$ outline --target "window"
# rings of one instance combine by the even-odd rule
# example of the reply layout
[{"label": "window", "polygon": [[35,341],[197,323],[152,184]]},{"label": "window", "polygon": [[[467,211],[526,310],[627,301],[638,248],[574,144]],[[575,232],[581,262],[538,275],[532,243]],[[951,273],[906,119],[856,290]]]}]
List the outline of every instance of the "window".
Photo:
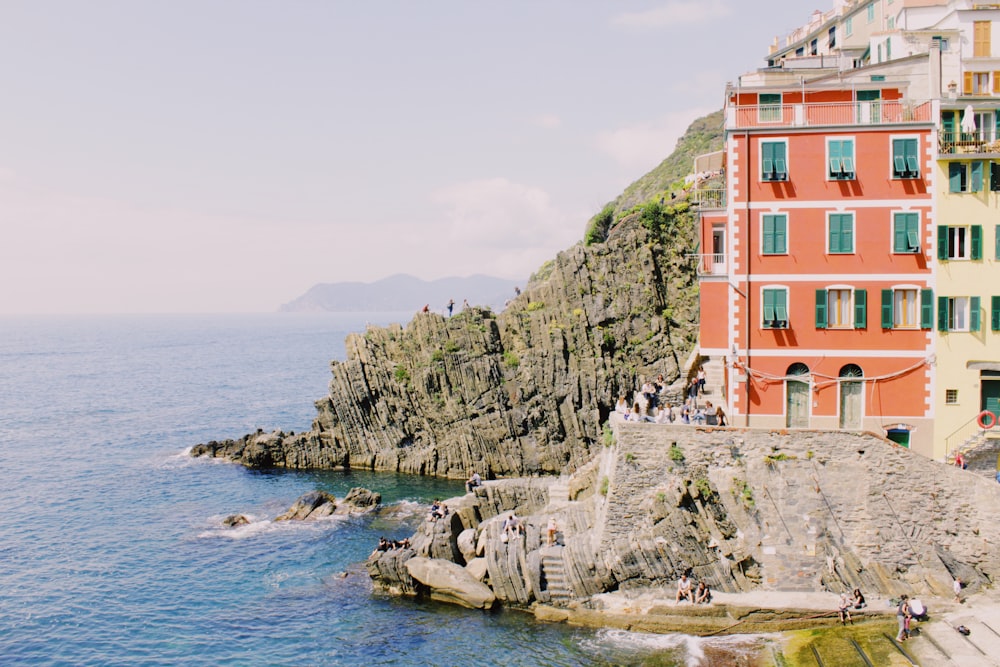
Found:
[{"label": "window", "polygon": [[764,214],[762,220],[762,242],[763,246],[762,251],[764,255],[770,255],[787,254],[787,216],[783,214]]},{"label": "window", "polygon": [[974,21],[974,57],[991,57],[991,21]]},{"label": "window", "polygon": [[[894,30],[895,25],[895,21],[894,17],[889,17],[887,20],[887,29],[890,30]],[[887,49],[888,47],[888,41],[887,43]]]},{"label": "window", "polygon": [[835,180],[853,180],[855,176],[854,145],[854,139],[839,140],[827,139],[828,165],[828,178]]},{"label": "window", "polygon": [[928,329],[932,327],[933,321],[933,294],[931,289],[919,289],[915,287],[897,287],[899,288],[882,290],[881,326],[885,329]]},{"label": "window", "polygon": [[979,161],[971,162],[953,162],[949,163],[949,191],[952,193],[964,193],[979,192],[983,190],[983,162]]},{"label": "window", "polygon": [[788,174],[786,152],[786,143],[783,141],[761,141],[761,181],[788,181]]},{"label": "window", "polygon": [[918,253],[920,249],[919,213],[906,213],[898,212],[893,214],[893,253]]},{"label": "window", "polygon": [[945,403],[952,405],[958,404],[958,389],[946,389],[945,394]]},{"label": "window", "polygon": [[831,213],[828,217],[828,254],[849,254],[854,252],[853,236],[854,236],[854,213]]},{"label": "window", "polygon": [[886,57],[887,61],[892,59],[892,47],[891,49],[892,39],[887,39],[885,43]]},{"label": "window", "polygon": [[875,8],[874,3],[869,3],[867,7],[867,22],[870,23],[874,22],[875,18]]},{"label": "window", "polygon": [[815,320],[817,329],[838,329],[865,328],[867,324],[867,291],[862,289],[854,289],[847,287],[832,287],[827,289],[816,290]]},{"label": "window", "polygon": [[783,329],[789,327],[788,314],[788,292],[787,288],[766,288],[762,290],[763,312],[763,328],[768,329]]},{"label": "window", "polygon": [[848,17],[845,21],[845,33],[849,38],[853,33],[853,17]]},{"label": "window", "polygon": [[[1000,191],[1000,162],[991,162],[990,181],[990,190],[994,192]],[[997,259],[1000,259],[1000,255],[998,255]]]},{"label": "window", "polygon": [[982,225],[973,225],[971,226],[938,226],[938,260],[982,260]]},{"label": "window", "polygon": [[945,297],[938,297],[938,331],[944,331],[961,332],[966,331],[977,332],[980,327],[980,297]]},{"label": "window", "polygon": [[836,26],[834,26],[828,29],[828,48],[833,49],[836,45]]},{"label": "window", "polygon": [[781,94],[765,94],[763,93],[758,96],[758,120],[761,122],[780,122],[782,119],[782,98]]},{"label": "window", "polygon": [[813,39],[810,44],[810,55],[818,55],[818,39]]},{"label": "window", "polygon": [[918,154],[918,139],[914,138],[892,139],[893,169],[892,177],[895,179],[911,179],[920,177]]}]

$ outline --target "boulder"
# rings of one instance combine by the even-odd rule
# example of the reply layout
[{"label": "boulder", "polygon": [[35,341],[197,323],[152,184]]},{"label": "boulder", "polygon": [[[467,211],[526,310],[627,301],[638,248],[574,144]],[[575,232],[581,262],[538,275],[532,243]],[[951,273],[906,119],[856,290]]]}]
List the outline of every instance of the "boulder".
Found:
[{"label": "boulder", "polygon": [[405,566],[411,577],[429,589],[431,599],[455,604],[474,609],[491,609],[497,598],[490,589],[471,575],[465,568],[447,560],[418,557],[414,557],[406,561]]},{"label": "boulder", "polygon": [[473,527],[460,532],[457,541],[457,545],[466,562],[469,562],[475,558],[477,550],[476,531]]},{"label": "boulder", "polygon": [[357,487],[351,489],[335,510],[335,514],[360,514],[372,511],[381,503],[381,494],[365,488]]},{"label": "boulder", "polygon": [[474,558],[467,563],[466,570],[478,581],[484,581],[488,572],[488,565],[485,558]]},{"label": "boulder", "polygon": [[235,527],[243,525],[248,525],[250,522],[249,518],[241,514],[234,514],[223,519],[222,524],[227,527]]},{"label": "boulder", "polygon": [[274,521],[297,520],[314,520],[332,515],[336,509],[336,500],[334,496],[323,491],[311,491],[301,496],[288,511],[277,517]]}]

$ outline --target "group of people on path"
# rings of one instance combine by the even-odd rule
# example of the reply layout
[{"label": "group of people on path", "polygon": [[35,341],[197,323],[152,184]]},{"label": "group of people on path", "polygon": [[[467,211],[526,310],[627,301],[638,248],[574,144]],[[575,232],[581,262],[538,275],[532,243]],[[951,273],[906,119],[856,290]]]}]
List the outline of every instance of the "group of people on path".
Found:
[{"label": "group of people on path", "polygon": [[694,604],[710,604],[712,596],[710,586],[703,580],[699,581],[695,588],[693,582],[687,575],[687,573],[683,573],[678,581],[676,601],[678,603],[685,599]]},{"label": "group of people on path", "polygon": [[636,400],[630,406],[624,395],[619,397],[615,407],[616,412],[622,415],[627,421],[640,421],[664,424],[671,423],[718,426],[728,426],[726,414],[721,405],[714,407],[711,401],[706,401],[703,407],[698,405],[698,397],[704,394],[705,373],[703,368],[699,368],[696,376],[692,378],[686,399],[682,405],[676,406],[661,401],[661,393],[667,386],[661,373],[655,382],[644,381],[639,391],[645,403],[645,408]]}]

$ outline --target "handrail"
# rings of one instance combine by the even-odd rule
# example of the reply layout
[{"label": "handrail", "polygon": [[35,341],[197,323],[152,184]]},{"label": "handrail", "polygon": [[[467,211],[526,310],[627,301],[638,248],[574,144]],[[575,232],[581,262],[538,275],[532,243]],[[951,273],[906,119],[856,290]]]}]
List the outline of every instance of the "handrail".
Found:
[{"label": "handrail", "polygon": [[933,103],[929,101],[921,102],[902,100],[875,100],[869,101],[814,103],[732,105],[726,109],[726,126],[730,129],[738,129],[762,127],[785,127],[856,125],[889,125],[933,122]]},{"label": "handrail", "polygon": [[[946,461],[948,456],[952,454],[953,450],[949,445],[950,440],[955,436],[961,432],[963,432],[963,439],[968,439],[974,431],[980,431],[985,434],[985,431],[978,428],[978,414],[962,424],[955,430],[952,433],[945,437],[945,453]],[[975,422],[977,428],[970,430],[966,428]],[[955,449],[957,452],[957,446]]]}]

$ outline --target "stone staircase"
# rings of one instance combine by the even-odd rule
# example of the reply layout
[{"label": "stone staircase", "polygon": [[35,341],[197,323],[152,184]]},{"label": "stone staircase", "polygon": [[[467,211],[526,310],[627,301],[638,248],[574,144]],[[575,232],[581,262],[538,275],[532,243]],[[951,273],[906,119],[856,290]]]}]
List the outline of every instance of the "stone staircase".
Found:
[{"label": "stone staircase", "polygon": [[542,547],[540,551],[543,588],[548,592],[550,603],[556,605],[566,605],[574,596],[568,582],[563,557],[563,547],[558,546]]},{"label": "stone staircase", "polygon": [[549,496],[548,503],[548,510],[550,513],[566,507],[570,504],[569,496],[570,478],[566,475],[562,475],[558,480],[550,484],[548,491]]}]

